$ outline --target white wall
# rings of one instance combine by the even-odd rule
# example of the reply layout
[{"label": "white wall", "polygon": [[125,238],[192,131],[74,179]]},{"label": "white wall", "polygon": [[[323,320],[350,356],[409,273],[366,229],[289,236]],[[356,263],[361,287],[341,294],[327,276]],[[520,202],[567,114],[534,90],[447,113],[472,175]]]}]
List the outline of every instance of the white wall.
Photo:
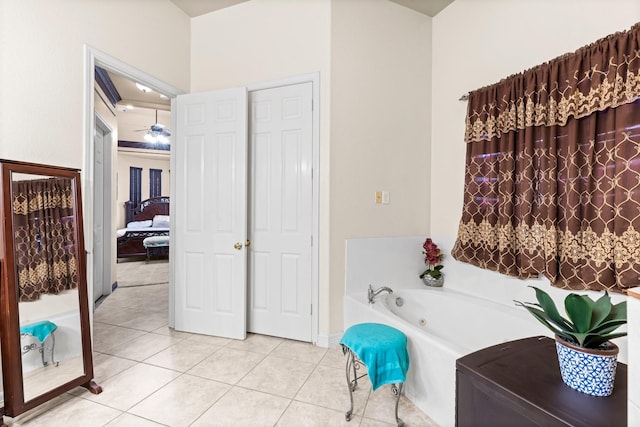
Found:
[{"label": "white wall", "polygon": [[[303,2],[288,0],[255,0],[192,19],[191,87],[194,92],[244,85],[312,72],[320,72],[320,170],[318,175],[320,180],[320,247],[319,334],[325,336],[342,331],[342,296],[344,292],[344,239],[351,236],[374,236],[424,233],[428,225],[428,192],[416,189],[416,185],[424,186],[429,180],[430,56],[431,19],[387,0],[307,0]],[[391,204],[383,206],[374,204],[374,192],[378,190],[391,191]]]},{"label": "white wall", "polygon": [[[431,66],[431,18],[386,0],[337,0],[332,2],[331,27],[331,151],[330,282],[331,332],[342,331],[342,301],[345,279],[345,239],[353,237],[400,236],[425,234],[428,230],[429,222]],[[389,205],[375,204],[374,192],[381,190],[390,191]]]},{"label": "white wall", "polygon": [[[53,2],[46,0],[3,0],[0,4],[0,94],[0,158],[19,160],[81,168],[83,164],[83,44],[88,44],[175,86],[187,89],[189,85],[189,18],[169,0],[106,1],[96,0],[62,0]],[[139,22],[170,23],[171,31],[151,30]],[[159,67],[159,57],[164,59]]]},{"label": "white wall", "polygon": [[330,0],[254,0],[192,19],[191,76],[191,90],[196,92],[241,86],[315,72],[320,72],[320,160],[321,170],[315,175],[320,181],[320,327],[320,334],[328,334],[329,326],[329,251],[328,246],[329,206],[330,100]]},{"label": "white wall", "polygon": [[[636,0],[616,0],[615,5],[599,0],[488,0],[480,2],[473,0],[456,0],[433,19],[433,80],[431,190],[431,227],[433,239],[449,250],[453,246],[462,209],[464,179],[465,145],[463,140],[465,125],[466,103],[458,100],[461,95],[471,90],[495,83],[504,78],[581,47],[609,34],[627,29],[640,19],[640,3]],[[525,285],[548,286],[548,281],[524,281],[481,270],[456,261],[449,256],[447,269],[461,279],[447,282],[462,290],[497,299],[507,303],[513,299],[530,300],[532,291]],[[559,299],[567,292],[551,290]]]}]

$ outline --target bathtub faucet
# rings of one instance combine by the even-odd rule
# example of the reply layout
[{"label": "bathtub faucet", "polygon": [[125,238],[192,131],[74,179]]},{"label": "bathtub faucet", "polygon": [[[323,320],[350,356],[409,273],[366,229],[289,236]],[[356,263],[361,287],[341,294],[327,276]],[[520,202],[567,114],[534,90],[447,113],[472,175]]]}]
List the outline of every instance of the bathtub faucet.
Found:
[{"label": "bathtub faucet", "polygon": [[390,294],[394,292],[393,291],[392,289],[388,287],[381,287],[375,290],[373,289],[372,285],[369,285],[368,294],[368,300],[369,304],[373,304],[374,302],[374,297],[382,292],[386,291]]}]

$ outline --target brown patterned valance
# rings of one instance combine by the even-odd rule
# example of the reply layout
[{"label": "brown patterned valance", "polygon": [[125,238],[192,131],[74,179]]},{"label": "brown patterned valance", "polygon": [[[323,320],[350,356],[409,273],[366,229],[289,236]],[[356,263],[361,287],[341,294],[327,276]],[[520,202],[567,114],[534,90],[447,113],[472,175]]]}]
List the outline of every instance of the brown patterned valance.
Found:
[{"label": "brown patterned valance", "polygon": [[456,243],[452,252],[455,259],[519,278],[547,277],[553,285],[564,289],[622,291],[640,284],[640,23],[628,31],[612,35],[579,50],[485,88],[470,93],[467,120],[467,146],[463,211]]},{"label": "brown patterned valance", "polygon": [[41,294],[57,294],[63,291],[76,288],[78,281],[78,275],[76,255],[75,216],[74,191],[71,178],[49,178],[13,182],[12,191],[12,216],[14,245],[19,301],[33,301],[39,299]]},{"label": "brown patterned valance", "polygon": [[640,23],[635,25],[628,31],[611,35],[578,50],[503,80],[498,83],[470,93],[469,102],[469,112],[466,123],[465,142],[486,140],[513,130],[519,130],[533,126],[564,126],[570,117],[578,118],[587,116],[595,112],[632,102],[640,97]]}]

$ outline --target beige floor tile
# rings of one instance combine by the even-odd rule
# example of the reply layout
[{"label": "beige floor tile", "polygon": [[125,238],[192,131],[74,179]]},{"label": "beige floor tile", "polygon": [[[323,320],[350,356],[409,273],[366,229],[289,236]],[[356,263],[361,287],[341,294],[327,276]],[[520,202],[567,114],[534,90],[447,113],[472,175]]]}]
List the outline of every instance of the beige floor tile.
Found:
[{"label": "beige floor tile", "polygon": [[222,337],[204,335],[200,334],[190,334],[187,339],[219,346],[221,347],[227,345],[234,340]]},{"label": "beige floor tile", "polygon": [[76,427],[87,427],[89,419],[92,426],[101,426],[106,424],[120,415],[121,411],[104,406],[100,404],[76,397],[72,397],[48,411],[29,418],[20,419],[10,424],[11,426],[48,427],[55,426]]},{"label": "beige floor tile", "polygon": [[298,401],[293,401],[287,409],[276,425],[279,427],[298,427],[302,426],[309,427],[316,427],[327,426],[336,427],[340,426],[347,427],[354,427],[360,425],[361,417],[354,415],[350,422],[345,421],[345,412],[326,408]]},{"label": "beige floor tile", "polygon": [[158,312],[138,312],[137,315],[127,320],[117,324],[118,326],[127,327],[134,329],[142,330],[150,332],[167,325],[167,314]]},{"label": "beige floor tile", "polygon": [[234,385],[258,364],[265,357],[257,353],[227,348],[225,347],[216,352],[191,369],[187,373],[225,383]]},{"label": "beige floor tile", "polygon": [[[345,411],[349,410],[350,400],[344,369],[339,369],[321,366],[317,366],[307,381],[295,397],[296,400],[340,411]],[[354,415],[360,415],[363,413],[366,401],[370,393],[371,387],[367,377],[365,377],[359,380],[358,387],[353,393],[354,405]]]},{"label": "beige floor tile", "polygon": [[135,361],[101,353],[93,353],[94,375],[95,380],[99,383],[135,365]]},{"label": "beige floor tile", "polygon": [[169,274],[169,261],[166,259],[157,259],[159,260],[129,261],[122,261],[117,264],[117,279],[119,287],[124,288],[128,286],[136,286],[168,282]]},{"label": "beige floor tile", "polygon": [[139,312],[134,309],[130,308],[115,306],[106,306],[103,304],[94,312],[94,322],[98,322],[113,325],[119,325],[139,315]]},{"label": "beige floor tile", "polygon": [[146,334],[146,332],[138,330],[105,324],[104,323],[94,322],[94,341],[93,350],[98,352],[107,353],[111,348],[120,346]]},{"label": "beige floor tile", "polygon": [[163,367],[181,372],[185,372],[190,369],[221,348],[222,347],[196,341],[186,339],[144,360],[145,363]]},{"label": "beige floor tile", "polygon": [[148,333],[136,339],[134,343],[128,342],[121,345],[112,347],[104,352],[116,356],[133,360],[142,361],[165,349],[182,341],[182,339],[168,336],[150,333]]},{"label": "beige floor tile", "polygon": [[377,420],[370,419],[363,417],[360,424],[360,427],[382,427],[397,426],[396,422],[392,424]]},{"label": "beige floor tile", "polygon": [[124,413],[118,417],[105,426],[108,427],[162,427],[166,425],[162,424],[159,424],[149,420],[128,413]]},{"label": "beige floor tile", "polygon": [[251,334],[247,334],[247,338],[244,340],[233,340],[227,344],[227,347],[264,354],[268,354],[284,341],[284,339],[265,335]]},{"label": "beige floor tile", "polygon": [[4,423],[10,426],[27,425],[29,421],[38,417],[54,409],[73,397],[71,394],[66,393],[52,399],[47,402],[28,411],[14,418],[4,416]]},{"label": "beige floor tile", "polygon": [[85,392],[81,396],[86,399],[97,402],[115,409],[126,410],[132,407],[180,375],[180,373],[162,368],[144,364],[141,363],[114,376],[102,383],[103,391],[101,394],[95,395]]},{"label": "beige floor tile", "polygon": [[234,387],[220,399],[195,422],[191,426],[196,427],[235,426],[268,427],[274,426],[291,401],[288,399],[238,387]]},{"label": "beige floor tile", "polygon": [[[395,409],[396,397],[391,390],[391,385],[383,385],[374,392],[370,394],[364,414],[366,418],[395,424]],[[437,424],[416,407],[403,395],[400,400],[398,411],[399,418],[403,420],[406,427],[420,426],[421,427],[437,427]]]},{"label": "beige floor tile", "polygon": [[[192,334],[190,333],[177,331],[167,325],[161,327],[152,331],[154,333],[162,335],[166,335],[178,338],[182,338],[187,339],[194,337],[200,337],[200,335]],[[224,343],[231,341],[227,339]]]},{"label": "beige floor tile", "polygon": [[345,369],[346,365],[346,361],[347,357],[343,354],[341,346],[339,346],[328,349],[325,355],[319,364],[323,366],[331,367],[341,369]]},{"label": "beige floor tile", "polygon": [[324,357],[327,352],[326,348],[319,347],[312,344],[298,341],[289,340],[285,340],[276,347],[270,354],[270,355],[288,359],[297,360],[317,364]]},{"label": "beige floor tile", "polygon": [[230,385],[225,384],[206,379],[185,374],[165,386],[132,408],[127,412],[164,424],[172,426],[188,426],[192,423],[230,389]]},{"label": "beige floor tile", "polygon": [[265,358],[238,383],[239,386],[280,396],[289,398],[293,398],[314,369],[315,364],[276,357],[270,355]]}]

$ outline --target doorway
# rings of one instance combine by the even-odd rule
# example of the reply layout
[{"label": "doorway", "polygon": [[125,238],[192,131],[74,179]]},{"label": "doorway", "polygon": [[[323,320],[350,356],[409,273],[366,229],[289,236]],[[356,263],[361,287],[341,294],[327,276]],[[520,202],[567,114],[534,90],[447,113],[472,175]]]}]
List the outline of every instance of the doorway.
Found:
[{"label": "doorway", "polygon": [[[84,217],[84,230],[94,230],[95,199],[100,190],[96,188],[94,178],[96,166],[94,162],[95,155],[94,134],[96,127],[96,112],[94,101],[95,67],[98,66],[104,69],[118,74],[126,78],[139,83],[167,96],[172,99],[183,91],[160,80],[92,47],[85,45],[84,86],[84,125],[85,132],[84,136],[85,158],[83,164],[82,173]],[[93,249],[87,252],[87,260],[90,301],[95,301],[97,291],[93,287],[94,275],[93,268],[96,255]],[[173,282],[170,269],[169,288],[169,311],[170,325],[173,321]],[[115,201],[110,197],[104,197],[103,212],[112,212]],[[86,248],[94,248],[94,242],[95,236],[91,233],[85,233]],[[115,238],[116,229],[113,220],[109,226],[110,230],[105,230],[104,235],[111,239]],[[115,268],[116,254],[111,250],[109,265]],[[174,195],[174,186],[172,178],[170,192]],[[109,178],[112,183],[115,177],[109,174]],[[90,316],[93,320],[93,311]],[[173,168],[173,158],[171,162]]]}]

